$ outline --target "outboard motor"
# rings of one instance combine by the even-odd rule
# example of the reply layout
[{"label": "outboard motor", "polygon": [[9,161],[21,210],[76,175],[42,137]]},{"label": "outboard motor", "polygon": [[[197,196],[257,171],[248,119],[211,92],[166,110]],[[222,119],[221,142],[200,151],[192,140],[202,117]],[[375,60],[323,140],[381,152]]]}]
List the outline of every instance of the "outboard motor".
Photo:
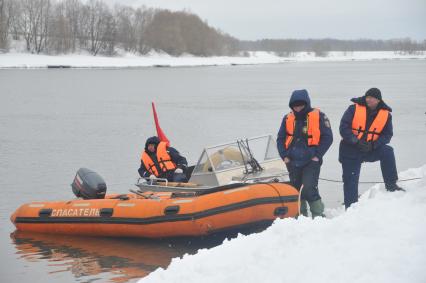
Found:
[{"label": "outboard motor", "polygon": [[80,168],[77,172],[73,182],[71,185],[73,192],[77,197],[81,197],[84,199],[103,199],[106,193],[107,187],[105,182],[101,176],[95,172],[89,169],[85,168]]}]

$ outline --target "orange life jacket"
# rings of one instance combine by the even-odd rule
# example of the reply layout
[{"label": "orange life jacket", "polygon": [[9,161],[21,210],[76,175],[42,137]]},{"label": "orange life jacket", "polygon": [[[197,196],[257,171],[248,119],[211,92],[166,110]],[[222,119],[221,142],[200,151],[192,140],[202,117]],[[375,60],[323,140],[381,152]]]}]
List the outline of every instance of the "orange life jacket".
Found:
[{"label": "orange life jacket", "polygon": [[387,122],[389,115],[389,111],[384,109],[380,109],[376,117],[367,132],[366,130],[367,110],[366,106],[355,104],[355,113],[352,122],[352,130],[354,135],[357,136],[358,140],[362,139],[365,133],[367,133],[367,137],[366,141],[376,141],[379,137],[381,133]]},{"label": "orange life jacket", "polygon": [[[320,109],[314,109],[307,114],[307,128],[308,146],[315,146],[319,145],[321,132],[320,129]],[[293,139],[295,127],[295,116],[293,112],[290,112],[287,116],[285,123],[286,123],[286,133],[285,148],[288,149]]]},{"label": "orange life jacket", "polygon": [[[157,147],[157,150],[156,155],[158,163],[160,167],[161,172],[165,173],[166,172],[170,170],[174,170],[177,168],[176,164],[172,161],[170,156],[168,152],[167,151],[167,143],[165,142],[160,142]],[[155,165],[155,164],[149,155],[146,151],[143,151],[141,158],[141,160],[143,163],[148,172],[149,172],[157,177],[161,175],[158,170],[158,169]]]}]

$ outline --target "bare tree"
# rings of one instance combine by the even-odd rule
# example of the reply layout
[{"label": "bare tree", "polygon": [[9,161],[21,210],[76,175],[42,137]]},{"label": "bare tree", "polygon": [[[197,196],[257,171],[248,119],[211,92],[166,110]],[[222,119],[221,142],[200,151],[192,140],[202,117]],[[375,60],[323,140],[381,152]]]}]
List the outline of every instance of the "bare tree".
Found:
[{"label": "bare tree", "polygon": [[67,53],[71,48],[71,42],[70,25],[67,17],[66,16],[66,11],[64,3],[60,2],[52,8],[51,19],[49,23],[48,52],[53,52],[57,54],[60,53]]},{"label": "bare tree", "polygon": [[24,0],[18,0],[20,12],[20,15],[17,20],[18,29],[20,34],[22,34],[23,38],[25,39],[27,52],[28,51],[33,53],[33,39],[34,33],[33,35],[34,26],[33,28],[34,20],[35,8],[32,1]]},{"label": "bare tree", "polygon": [[91,54],[96,56],[106,44],[102,41],[106,38],[107,29],[109,24],[110,18],[110,14],[109,9],[107,5],[101,1],[95,0],[89,0],[88,4],[84,6],[83,19],[84,24],[82,30],[82,36],[88,39],[88,49]]},{"label": "bare tree", "polygon": [[34,53],[66,53],[86,50],[95,56],[98,54],[115,55],[119,49],[129,52],[137,52],[141,54],[146,54],[151,50],[163,51],[175,56],[188,53],[198,56],[211,56],[222,55],[249,54],[248,51],[269,51],[281,56],[289,56],[295,52],[302,51],[314,52],[318,56],[327,56],[329,51],[341,51],[345,52],[360,51],[371,51],[375,50],[400,52],[411,54],[426,50],[426,41],[417,42],[407,38],[391,40],[370,40],[366,39],[350,40],[324,39],[282,39],[276,40],[266,39],[255,41],[241,41],[221,31],[210,26],[198,16],[187,11],[174,12],[158,9],[149,9],[143,6],[136,9],[127,6],[117,5],[112,9],[100,0],[0,0],[0,50],[7,50],[10,40],[24,40],[27,51]]},{"label": "bare tree", "polygon": [[48,27],[50,8],[50,0],[17,0],[20,2],[21,14],[18,21],[20,33],[23,34],[27,46],[27,50],[33,53],[40,53],[46,47],[46,43],[48,32]]},{"label": "bare tree", "polygon": [[190,53],[198,56],[229,55],[238,49],[237,40],[209,26],[196,15],[185,12],[173,12],[166,10],[159,10],[154,13],[153,19],[147,25],[144,31],[143,38],[144,44],[156,50],[161,50],[175,56],[178,56],[184,53]]},{"label": "bare tree", "polygon": [[171,12],[167,10],[162,11],[157,11],[154,15],[153,19],[146,28],[143,36],[145,37],[144,40],[145,44],[158,51],[163,51],[169,54],[176,56],[180,55],[184,52],[186,47],[183,39],[181,36],[181,30],[176,16]]},{"label": "bare tree", "polygon": [[10,25],[10,20],[8,8],[9,4],[9,1],[5,0],[0,0],[0,52],[5,51],[8,49],[8,32]]},{"label": "bare tree", "polygon": [[111,13],[110,11],[106,11],[105,15],[104,16],[104,20],[103,35],[101,40],[103,44],[102,48],[102,52],[107,55],[111,56],[115,54],[115,49],[117,33],[117,23],[115,18]]},{"label": "bare tree", "polygon": [[69,27],[68,26],[69,31],[70,41],[71,44],[70,49],[71,52],[75,52],[77,49],[77,44],[79,36],[80,36],[81,30],[79,19],[79,16],[81,12],[82,3],[78,0],[66,0],[64,1],[65,7],[65,15],[67,19]]},{"label": "bare tree", "polygon": [[145,35],[147,28],[152,21],[156,12],[156,10],[152,9],[146,9],[145,7],[141,7],[136,10],[135,15],[135,24],[137,43],[137,51],[141,54],[147,54],[152,48],[148,43],[145,37]]},{"label": "bare tree", "polygon": [[126,51],[131,52],[137,52],[137,31],[136,12],[133,8],[125,6],[117,5],[115,8],[115,16],[117,23],[117,41],[120,42],[120,46]]},{"label": "bare tree", "polygon": [[13,40],[18,40],[20,39],[21,31],[21,27],[20,22],[21,24],[21,18],[22,14],[21,5],[20,1],[11,1],[9,0],[9,19],[10,21],[9,32]]}]

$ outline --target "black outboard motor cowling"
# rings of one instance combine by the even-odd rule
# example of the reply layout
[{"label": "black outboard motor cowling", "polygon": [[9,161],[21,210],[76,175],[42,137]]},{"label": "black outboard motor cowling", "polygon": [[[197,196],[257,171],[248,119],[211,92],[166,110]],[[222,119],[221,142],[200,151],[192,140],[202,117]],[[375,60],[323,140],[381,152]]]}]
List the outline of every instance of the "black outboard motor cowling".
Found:
[{"label": "black outboard motor cowling", "polygon": [[73,182],[71,185],[73,192],[77,197],[81,197],[84,199],[103,199],[106,193],[107,187],[105,182],[101,176],[95,172],[89,169],[85,168],[80,168],[77,172]]}]

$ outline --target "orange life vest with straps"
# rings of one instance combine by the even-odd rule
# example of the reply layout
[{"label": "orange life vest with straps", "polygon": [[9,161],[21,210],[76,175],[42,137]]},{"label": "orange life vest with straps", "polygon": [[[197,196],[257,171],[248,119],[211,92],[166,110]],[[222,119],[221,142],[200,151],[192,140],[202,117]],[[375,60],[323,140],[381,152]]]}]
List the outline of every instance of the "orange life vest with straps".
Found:
[{"label": "orange life vest with straps", "polygon": [[[320,129],[320,109],[314,109],[307,114],[307,128],[308,146],[315,146],[319,145],[321,132]],[[286,125],[286,133],[285,148],[288,149],[293,139],[295,128],[295,123],[296,119],[294,113],[290,112],[287,116],[285,121]]]},{"label": "orange life vest with straps", "polygon": [[381,133],[387,122],[389,115],[389,111],[384,109],[380,109],[376,117],[367,132],[366,130],[367,112],[366,106],[355,104],[355,113],[352,122],[352,130],[354,135],[360,140],[362,139],[365,133],[367,133],[366,141],[376,141],[379,137]]},{"label": "orange life vest with straps", "polygon": [[[165,142],[160,142],[157,147],[157,151],[156,154],[158,163],[160,167],[161,172],[165,173],[166,172],[170,170],[174,170],[177,168],[176,164],[172,161],[170,156],[168,152],[167,151],[167,143]],[[149,173],[156,175],[154,176],[158,177],[162,174],[158,171],[158,168],[156,167],[154,162],[146,151],[144,150],[141,157],[141,160]]]}]

